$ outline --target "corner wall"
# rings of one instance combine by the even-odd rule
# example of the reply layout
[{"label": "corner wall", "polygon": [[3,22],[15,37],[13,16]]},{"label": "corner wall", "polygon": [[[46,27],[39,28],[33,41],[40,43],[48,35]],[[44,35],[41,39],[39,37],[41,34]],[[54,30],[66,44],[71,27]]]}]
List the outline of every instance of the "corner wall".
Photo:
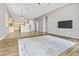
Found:
[{"label": "corner wall", "polygon": [[0,3],[0,40],[2,40],[8,33],[8,29],[9,28],[5,27],[5,15],[6,11],[4,7],[4,4]]},{"label": "corner wall", "polygon": [[[39,18],[39,21],[42,17],[42,19],[46,16],[48,16],[48,33],[52,33],[55,34],[53,33],[60,34],[67,35],[79,37],[79,4],[75,4],[77,3],[74,4],[70,4],[60,8],[45,15],[40,17],[36,18],[38,20]],[[65,21],[66,20],[72,20],[73,22],[73,28],[72,29],[68,29],[58,28],[58,21]],[[40,25],[41,27],[41,24]]]}]

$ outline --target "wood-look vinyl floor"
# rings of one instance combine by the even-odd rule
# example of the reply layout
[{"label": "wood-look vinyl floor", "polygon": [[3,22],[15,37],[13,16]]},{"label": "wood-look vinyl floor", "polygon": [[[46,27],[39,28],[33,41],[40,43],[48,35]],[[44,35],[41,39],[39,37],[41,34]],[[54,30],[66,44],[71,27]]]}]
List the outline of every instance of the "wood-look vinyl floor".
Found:
[{"label": "wood-look vinyl floor", "polygon": [[[39,32],[31,32],[27,33],[11,33],[7,35],[4,39],[0,41],[0,56],[19,56],[18,45],[18,39],[20,38],[24,38],[37,36],[44,35],[50,35],[50,34]],[[60,55],[65,56],[74,56],[72,55],[77,56],[79,55],[79,45],[78,44],[74,46],[63,53]],[[63,38],[69,40],[74,41],[78,43],[79,43],[79,40],[78,39],[74,39],[66,38],[58,36],[58,37]],[[55,35],[54,34],[54,36],[55,36]]]},{"label": "wood-look vinyl floor", "polygon": [[36,36],[45,35],[47,33],[37,32],[31,32],[27,33],[11,33],[7,35],[4,39],[0,41],[0,56],[18,56],[19,55],[18,46],[18,39],[21,38],[33,37]]}]

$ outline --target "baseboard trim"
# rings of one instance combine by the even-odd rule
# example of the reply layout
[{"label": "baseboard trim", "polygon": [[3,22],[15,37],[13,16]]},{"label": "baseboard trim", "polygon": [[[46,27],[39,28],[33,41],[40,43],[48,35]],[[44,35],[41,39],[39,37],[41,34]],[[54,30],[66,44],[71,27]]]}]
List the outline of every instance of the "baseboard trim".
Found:
[{"label": "baseboard trim", "polygon": [[68,35],[57,33],[49,33],[47,34],[54,35],[62,36],[70,38],[79,39],[79,37]]},{"label": "baseboard trim", "polygon": [[8,34],[5,34],[1,39],[0,37],[0,41],[4,39]]}]

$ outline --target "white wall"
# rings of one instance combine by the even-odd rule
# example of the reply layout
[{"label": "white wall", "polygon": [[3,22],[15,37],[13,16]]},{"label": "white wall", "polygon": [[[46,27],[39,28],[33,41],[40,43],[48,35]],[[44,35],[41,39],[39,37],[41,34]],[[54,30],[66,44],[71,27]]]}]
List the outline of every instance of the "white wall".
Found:
[{"label": "white wall", "polygon": [[0,4],[0,40],[1,40],[6,36],[8,32],[8,28],[6,27],[5,26],[5,15],[6,11],[4,7],[4,4]]},{"label": "white wall", "polygon": [[34,20],[38,22],[38,30],[36,31],[43,32],[43,18],[41,17],[37,18]]},{"label": "white wall", "polygon": [[[39,20],[45,17],[46,16],[48,16],[48,32],[50,33],[54,33],[67,35],[74,36],[79,36],[79,4],[71,4],[67,5],[58,9],[47,14],[43,16],[36,18],[36,20]],[[73,22],[73,28],[71,29],[64,29],[58,28],[58,21],[64,21],[65,20],[72,20]],[[41,25],[41,24],[40,23],[40,25]]]}]

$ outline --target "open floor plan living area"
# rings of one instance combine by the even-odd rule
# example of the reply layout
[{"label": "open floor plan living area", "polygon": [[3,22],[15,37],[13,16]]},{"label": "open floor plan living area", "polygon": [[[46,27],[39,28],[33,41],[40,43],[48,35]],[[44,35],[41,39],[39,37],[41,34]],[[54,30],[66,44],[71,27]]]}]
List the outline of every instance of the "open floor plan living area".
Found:
[{"label": "open floor plan living area", "polygon": [[0,3],[0,56],[79,56],[79,3]]}]

